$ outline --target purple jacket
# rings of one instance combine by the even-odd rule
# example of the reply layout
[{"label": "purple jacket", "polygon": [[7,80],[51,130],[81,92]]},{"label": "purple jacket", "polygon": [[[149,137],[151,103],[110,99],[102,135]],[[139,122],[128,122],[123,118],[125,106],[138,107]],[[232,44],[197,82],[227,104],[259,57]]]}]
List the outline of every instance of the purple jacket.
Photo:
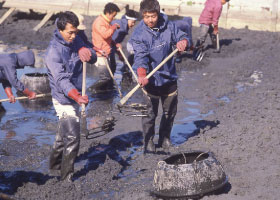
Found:
[{"label": "purple jacket", "polygon": [[199,19],[199,23],[202,24],[208,25],[212,24],[215,25],[213,26],[218,25],[220,14],[221,16],[222,9],[222,5],[221,0],[207,0],[205,4],[204,10],[202,12]]},{"label": "purple jacket", "polygon": [[[79,57],[78,50],[82,47],[87,47],[87,46],[78,35],[71,44],[66,42],[61,35],[57,28],[54,32],[53,38],[50,43],[46,52],[45,58],[45,62],[48,70],[48,75],[50,83],[52,97],[62,104],[71,104],[75,102],[70,98],[68,96],[69,90],[76,89],[81,92],[82,86],[82,62]],[[92,54],[90,62],[93,64],[97,59],[95,51],[91,47],[90,49]]]}]

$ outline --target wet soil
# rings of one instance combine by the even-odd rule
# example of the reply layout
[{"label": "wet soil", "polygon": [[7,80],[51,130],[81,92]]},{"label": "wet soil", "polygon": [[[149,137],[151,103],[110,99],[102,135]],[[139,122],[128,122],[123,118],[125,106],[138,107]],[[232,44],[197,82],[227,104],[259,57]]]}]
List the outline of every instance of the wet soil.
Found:
[{"label": "wet soil", "polygon": [[[227,30],[220,28],[221,53],[217,54],[213,53],[212,49],[208,49],[206,56],[200,63],[193,61],[187,53],[177,66],[179,77],[179,98],[178,111],[172,133],[172,142],[175,146],[167,153],[172,154],[196,150],[213,152],[222,165],[229,178],[228,184],[217,192],[202,196],[202,200],[247,199],[278,199],[280,183],[279,130],[280,95],[278,95],[280,78],[279,59],[279,33],[262,32],[245,29],[233,29]],[[6,194],[15,199],[146,199],[157,199],[149,193],[152,188],[153,176],[158,162],[169,156],[159,148],[157,154],[142,155],[142,145],[141,118],[121,115],[113,105],[119,101],[117,94],[96,95],[87,90],[91,102],[87,109],[88,123],[94,122],[112,114],[117,120],[113,131],[101,137],[89,140],[82,138],[80,151],[75,164],[74,183],[60,182],[58,176],[48,173],[48,161],[52,140],[55,134],[56,120],[54,111],[51,106],[46,110],[30,110],[22,109],[17,119],[24,122],[26,112],[30,117],[38,135],[44,133],[51,138],[49,142],[41,142],[33,135],[19,139],[13,139],[14,119],[7,120],[12,115],[11,111],[16,112],[12,105],[8,103],[3,104],[7,111],[3,116],[0,126],[2,134],[7,134],[0,142],[0,193]],[[6,46],[6,51],[16,50],[17,47],[25,47],[44,51],[51,37],[54,26],[52,20],[36,33],[30,30],[39,23],[39,19],[17,12],[5,21],[0,27],[0,39]],[[141,99],[141,90],[131,100],[132,102]],[[86,24],[89,28],[94,17],[86,17]],[[193,26],[193,38],[197,36],[198,28]],[[38,121],[43,122],[44,127],[35,128]],[[123,93],[127,92],[130,88],[122,87]],[[5,9],[0,9],[0,15],[4,13]],[[85,32],[90,36],[90,29]],[[91,76],[90,69],[87,76]]]}]

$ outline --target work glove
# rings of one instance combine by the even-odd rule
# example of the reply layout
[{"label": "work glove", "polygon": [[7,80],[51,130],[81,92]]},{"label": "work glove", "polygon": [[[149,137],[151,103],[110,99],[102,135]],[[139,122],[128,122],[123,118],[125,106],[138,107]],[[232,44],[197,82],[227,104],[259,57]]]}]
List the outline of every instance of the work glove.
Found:
[{"label": "work glove", "polygon": [[29,98],[29,99],[33,99],[36,98],[36,93],[32,91],[31,92],[28,88],[24,88],[26,89],[23,91],[23,94]]},{"label": "work glove", "polygon": [[85,104],[87,105],[89,101],[88,98],[88,96],[87,95],[83,96],[81,96],[81,95],[78,91],[77,89],[71,89],[68,94],[68,96],[74,100],[80,105]]},{"label": "work glove", "polygon": [[6,87],[5,90],[5,92],[8,98],[9,98],[9,102],[11,103],[15,103],[16,101],[15,97],[14,96],[10,87]]},{"label": "work glove", "polygon": [[120,28],[120,25],[117,23],[113,24],[111,27],[113,30],[114,32],[115,30]]},{"label": "work glove", "polygon": [[84,47],[83,47],[81,48],[80,48],[78,52],[80,59],[82,62],[86,62],[90,61],[91,57],[91,52],[88,48]]},{"label": "work glove", "polygon": [[186,39],[182,39],[184,40],[179,40],[181,41],[177,42],[176,46],[179,51],[182,52],[186,49],[188,42]]},{"label": "work glove", "polygon": [[139,67],[137,70],[138,78],[138,82],[141,86],[142,87],[146,86],[149,82],[149,81],[146,77],[145,79],[146,75],[146,69],[142,67]]},{"label": "work glove", "polygon": [[213,34],[217,35],[219,31],[218,30],[218,25],[215,25],[214,27]]}]

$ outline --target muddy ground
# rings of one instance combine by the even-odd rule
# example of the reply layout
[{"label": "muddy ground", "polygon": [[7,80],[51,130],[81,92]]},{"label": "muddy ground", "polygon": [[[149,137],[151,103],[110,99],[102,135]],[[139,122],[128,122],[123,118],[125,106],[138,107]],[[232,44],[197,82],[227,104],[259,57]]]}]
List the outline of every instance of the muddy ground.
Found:
[{"label": "muddy ground", "polygon": [[[228,184],[218,192],[200,197],[204,200],[257,199],[279,199],[280,191],[280,172],[279,123],[280,105],[279,84],[280,80],[279,57],[280,46],[279,41],[279,33],[262,32],[245,29],[233,29],[227,30],[220,28],[221,54],[215,54],[210,48],[205,58],[199,63],[191,60],[187,54],[183,59],[183,63],[177,64],[179,79],[179,98],[178,111],[172,133],[172,141],[175,146],[170,150],[169,154],[198,150],[213,152],[222,165],[229,178]],[[0,192],[8,195],[14,199],[54,199],[58,200],[67,199],[157,199],[150,194],[154,172],[158,162],[169,156],[162,153],[143,156],[142,150],[141,118],[120,115],[114,108],[113,114],[118,120],[113,131],[104,136],[89,140],[82,138],[80,151],[75,166],[75,180],[72,184],[59,181],[58,177],[49,174],[47,164],[51,146],[48,144],[38,145],[37,141],[31,138],[21,141],[7,139],[0,141]],[[54,28],[52,19],[36,33],[32,31],[42,17],[41,15],[16,12],[0,26],[0,39],[2,43],[11,46],[15,44],[42,51],[46,48]],[[106,98],[93,96],[93,101],[87,112],[88,116],[108,115],[104,111],[111,110],[119,99],[113,95]],[[48,120],[45,127],[55,133],[56,120]],[[94,18],[86,17],[86,24],[89,28]],[[6,124],[0,124],[2,130],[8,130],[10,126]],[[193,27],[193,37],[197,37],[198,27]],[[0,15],[4,13],[5,9],[0,9]],[[189,129],[189,124],[195,128]],[[90,29],[86,33],[90,36]]]}]

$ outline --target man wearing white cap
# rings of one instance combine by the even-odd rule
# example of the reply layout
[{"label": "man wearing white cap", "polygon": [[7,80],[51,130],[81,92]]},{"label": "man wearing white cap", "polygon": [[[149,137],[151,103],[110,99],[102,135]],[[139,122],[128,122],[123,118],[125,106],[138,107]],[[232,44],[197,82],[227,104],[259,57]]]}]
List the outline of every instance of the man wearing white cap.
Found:
[{"label": "man wearing white cap", "polygon": [[[127,5],[125,15],[123,15],[121,19],[112,21],[112,24],[117,23],[120,25],[120,28],[115,31],[112,37],[113,41],[117,44],[120,44],[115,46],[117,46],[121,47],[121,45],[120,45],[124,40],[124,38],[128,35],[129,29],[130,29],[134,26],[137,19],[136,11],[128,9],[128,7]],[[113,49],[113,52],[117,53],[121,61],[125,61],[124,60],[117,49]],[[116,60],[112,61],[115,62],[115,61]]]}]

